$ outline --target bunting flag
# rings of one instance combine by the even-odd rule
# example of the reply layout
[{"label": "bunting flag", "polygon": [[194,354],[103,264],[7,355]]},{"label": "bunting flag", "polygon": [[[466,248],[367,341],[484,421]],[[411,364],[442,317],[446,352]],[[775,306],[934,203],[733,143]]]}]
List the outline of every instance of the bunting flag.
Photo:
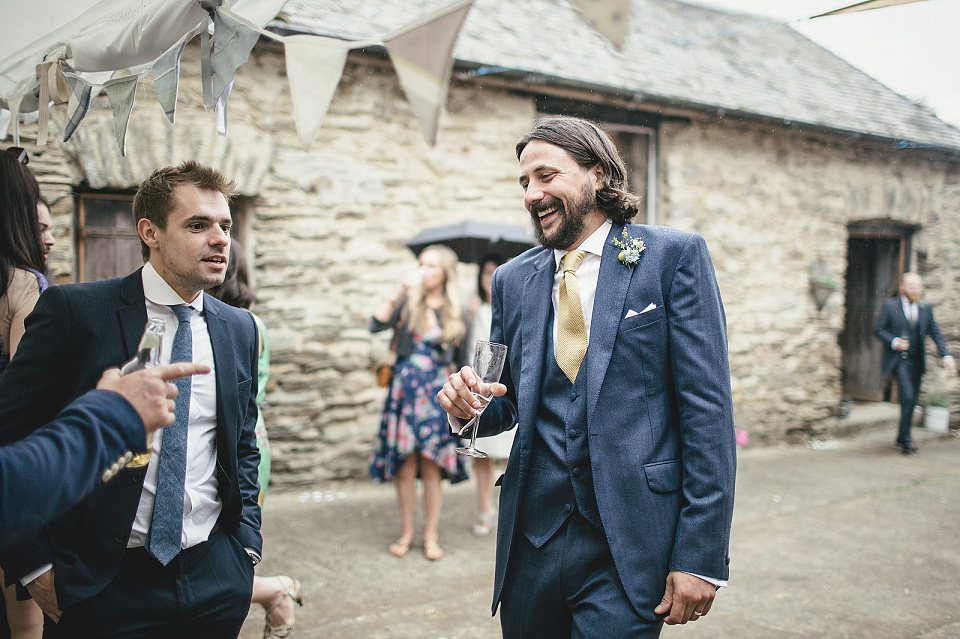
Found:
[{"label": "bunting flag", "polygon": [[55,59],[45,61],[36,67],[40,79],[39,102],[38,100],[39,116],[37,139],[37,144],[41,146],[47,144],[48,135],[49,113],[50,103],[61,104],[68,100],[70,93],[66,80],[61,72],[60,66],[64,60],[61,56]]},{"label": "bunting flag", "polygon": [[179,90],[180,67],[182,54],[187,43],[195,34],[189,33],[172,47],[159,57],[153,66],[154,86],[157,98],[171,124],[175,121],[176,104]]},{"label": "bunting flag", "polygon": [[103,87],[108,97],[113,115],[116,138],[120,149],[121,156],[126,157],[125,142],[125,137],[130,115],[133,107],[136,89],[139,81],[139,76],[129,76],[109,81]]},{"label": "bunting flag", "polygon": [[20,106],[24,95],[17,95],[8,99],[8,107],[11,117],[11,124],[13,141],[13,145],[18,147],[21,146],[19,126],[20,110]]},{"label": "bunting flag", "polygon": [[330,38],[302,35],[284,37],[286,67],[297,133],[304,151],[309,151],[323,121],[341,78],[349,50],[356,44]]},{"label": "bunting flag", "polygon": [[71,91],[67,107],[67,119],[65,124],[63,142],[68,142],[86,115],[90,106],[92,91],[91,86],[82,79],[78,77],[69,77],[68,82],[70,83]]},{"label": "bunting flag", "polygon": [[211,62],[211,69],[213,76],[213,96],[218,99],[228,86],[232,84],[237,69],[245,63],[259,38],[261,29],[226,9],[219,8],[213,12],[214,32]]},{"label": "bunting flag", "polygon": [[439,127],[439,116],[446,98],[453,61],[452,57],[453,47],[473,0],[462,0],[436,11],[384,38],[384,42],[405,94],[420,124],[427,142],[432,146],[436,144]]},{"label": "bunting flag", "polygon": [[811,17],[811,19],[822,17],[882,8],[920,1],[922,0],[867,0],[835,10],[820,14]]},{"label": "bunting flag", "polygon": [[575,4],[579,9],[587,23],[608,40],[617,50],[621,50],[625,43],[629,27],[630,0],[574,0]]},{"label": "bunting flag", "polygon": [[226,137],[227,127],[227,103],[234,84],[232,81],[223,91],[218,98],[215,110],[217,118],[217,134],[221,137]]}]

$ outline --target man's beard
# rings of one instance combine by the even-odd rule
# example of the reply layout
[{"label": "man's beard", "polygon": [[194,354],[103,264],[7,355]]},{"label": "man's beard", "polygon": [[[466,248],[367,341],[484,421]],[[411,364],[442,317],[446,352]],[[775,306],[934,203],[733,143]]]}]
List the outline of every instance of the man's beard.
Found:
[{"label": "man's beard", "polygon": [[[535,236],[540,245],[549,249],[568,249],[577,241],[585,226],[585,217],[597,206],[596,193],[589,184],[585,183],[578,197],[572,202],[569,211],[560,200],[553,198],[547,201],[541,201],[531,206],[530,212],[532,217]],[[542,228],[539,218],[539,213],[554,206],[558,209],[556,213],[559,219],[559,223],[552,237],[547,237]]]}]

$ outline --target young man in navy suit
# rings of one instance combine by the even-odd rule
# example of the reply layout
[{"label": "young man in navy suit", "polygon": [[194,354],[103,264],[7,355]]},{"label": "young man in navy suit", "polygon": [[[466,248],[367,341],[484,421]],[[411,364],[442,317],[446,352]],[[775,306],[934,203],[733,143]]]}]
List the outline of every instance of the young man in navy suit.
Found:
[{"label": "young man in navy suit", "polygon": [[896,443],[905,455],[916,452],[917,448],[912,442],[911,425],[922,377],[925,371],[925,342],[928,335],[932,337],[945,367],[950,370],[955,370],[954,361],[948,350],[941,331],[934,317],[932,305],[920,300],[923,289],[922,279],[918,274],[908,272],[901,277],[900,295],[885,301],[876,322],[875,333],[884,345],[883,362],[883,375],[893,374],[897,381],[898,397],[901,413]]},{"label": "young man in navy suit", "polygon": [[255,438],[258,343],[256,327],[249,313],[227,306],[202,291],[223,282],[229,251],[232,220],[228,201],[234,186],[215,170],[190,161],[153,172],[140,186],[132,205],[146,265],[125,278],[53,287],[43,293],[29,318],[19,350],[0,381],[0,439],[24,434],[49,421],[65,405],[94,386],[104,368],[122,364],[133,356],[148,319],[163,318],[167,326],[159,362],[188,361],[211,367],[213,374],[192,378],[189,386],[179,386],[176,422],[155,439],[147,467],[128,467],[46,528],[33,543],[1,557],[6,575],[24,585],[48,617],[45,635],[79,639],[89,637],[237,637],[250,603],[254,566],[261,554],[257,475],[259,456]]},{"label": "young man in navy suit", "polygon": [[673,229],[627,224],[637,211],[638,198],[626,191],[625,167],[609,137],[593,123],[572,117],[544,118],[517,145],[524,202],[541,245],[498,268],[493,279],[491,340],[509,346],[501,383],[487,387],[468,366],[452,376],[437,396],[446,411],[462,423],[479,407],[470,390],[498,395],[481,415],[480,436],[492,435],[519,424],[501,492],[493,612],[499,606],[505,639],[582,637],[635,639],[659,636],[663,622],[680,625],[708,614],[718,587],[726,584],[736,459],[724,312],[711,261],[703,237]]}]

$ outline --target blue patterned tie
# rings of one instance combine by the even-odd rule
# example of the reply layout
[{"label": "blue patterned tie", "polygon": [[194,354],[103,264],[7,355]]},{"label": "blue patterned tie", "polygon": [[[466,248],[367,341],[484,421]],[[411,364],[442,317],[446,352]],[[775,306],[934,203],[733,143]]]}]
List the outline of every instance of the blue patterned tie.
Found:
[{"label": "blue patterned tie", "polygon": [[[191,388],[191,377],[187,376],[173,381],[179,391],[175,404],[175,422],[163,431],[158,471],[156,497],[147,542],[147,549],[161,564],[166,565],[178,554],[181,548],[188,425]],[[170,307],[179,320],[172,348],[171,363],[186,361],[192,361],[192,334],[190,324],[191,307],[184,305],[175,305]]]}]

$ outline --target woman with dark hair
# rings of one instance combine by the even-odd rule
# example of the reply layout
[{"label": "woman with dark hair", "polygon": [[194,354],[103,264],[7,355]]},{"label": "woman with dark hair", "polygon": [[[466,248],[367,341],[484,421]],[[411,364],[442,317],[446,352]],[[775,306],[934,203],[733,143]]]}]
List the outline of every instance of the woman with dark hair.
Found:
[{"label": "woman with dark hair", "polygon": [[[46,289],[44,252],[38,219],[38,207],[39,189],[32,173],[18,158],[27,158],[25,151],[15,154],[9,150],[0,154],[0,376],[16,351],[24,331],[24,319],[33,309],[41,292]],[[40,639],[43,631],[43,614],[33,600],[17,601],[14,586],[3,588],[7,619],[12,639]],[[0,570],[0,586],[4,585],[2,570]]]},{"label": "woman with dark hair", "polygon": [[[259,408],[265,398],[266,384],[269,377],[269,362],[270,354],[264,322],[257,316],[248,310],[257,299],[251,283],[247,261],[239,242],[232,239],[227,269],[223,283],[209,290],[210,294],[230,305],[247,310],[255,321],[259,333],[260,357],[258,363],[258,390],[256,401]],[[255,576],[251,603],[260,605],[267,611],[263,639],[281,639],[290,636],[294,622],[294,602],[302,606],[302,598],[300,594],[300,581],[284,575],[269,577]],[[261,458],[258,470],[258,481],[260,486],[259,503],[262,507],[270,478],[270,449],[262,413],[259,409],[255,431]]]}]

